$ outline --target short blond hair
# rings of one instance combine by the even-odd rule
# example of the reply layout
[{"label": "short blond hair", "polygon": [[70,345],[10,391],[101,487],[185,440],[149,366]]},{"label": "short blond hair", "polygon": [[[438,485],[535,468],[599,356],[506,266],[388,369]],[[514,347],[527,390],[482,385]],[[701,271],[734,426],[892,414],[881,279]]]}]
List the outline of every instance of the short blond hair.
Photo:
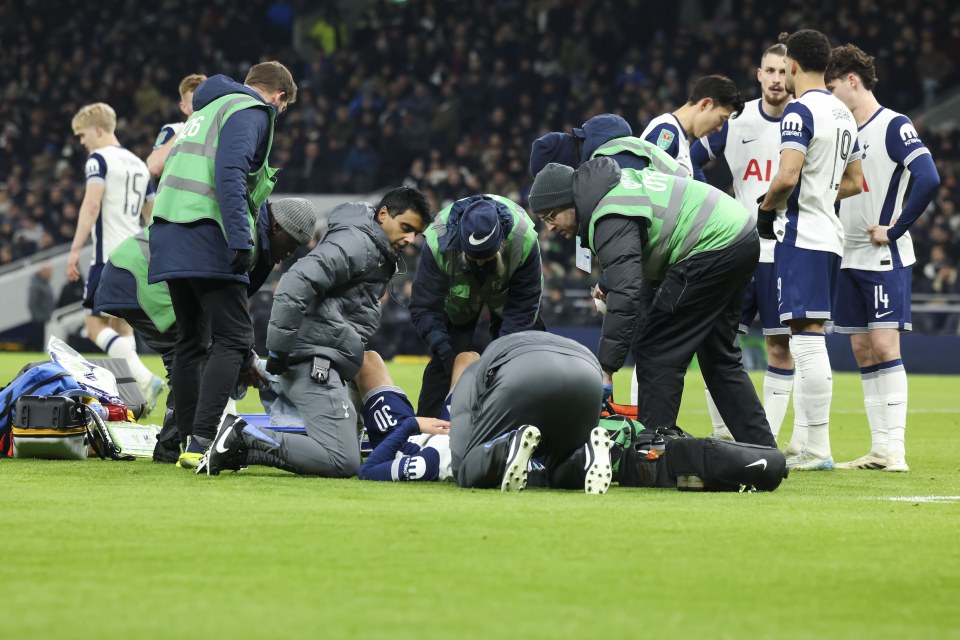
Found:
[{"label": "short blond hair", "polygon": [[93,126],[99,126],[107,132],[111,134],[115,132],[117,121],[116,113],[112,107],[105,103],[100,102],[83,106],[74,117],[72,121],[72,128],[74,133],[77,134],[83,129]]},{"label": "short blond hair", "polygon": [[207,76],[202,74],[191,74],[182,79],[179,85],[179,94],[182,99],[187,92],[195,92],[199,85],[207,80]]}]

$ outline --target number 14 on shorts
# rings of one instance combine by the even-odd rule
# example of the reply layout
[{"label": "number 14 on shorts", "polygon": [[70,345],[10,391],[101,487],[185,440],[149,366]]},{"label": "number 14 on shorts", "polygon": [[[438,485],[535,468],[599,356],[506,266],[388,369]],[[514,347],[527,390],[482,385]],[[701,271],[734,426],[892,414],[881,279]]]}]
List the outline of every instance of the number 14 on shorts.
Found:
[{"label": "number 14 on shorts", "polygon": [[884,309],[889,309],[889,296],[884,290],[884,285],[874,285],[874,307],[876,311],[879,311],[882,303]]}]

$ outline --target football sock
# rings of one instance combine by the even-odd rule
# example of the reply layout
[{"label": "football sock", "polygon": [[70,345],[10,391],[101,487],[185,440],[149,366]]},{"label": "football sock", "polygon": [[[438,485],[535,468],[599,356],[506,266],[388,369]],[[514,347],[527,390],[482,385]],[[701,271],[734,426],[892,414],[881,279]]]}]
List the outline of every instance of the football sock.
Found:
[{"label": "football sock", "polygon": [[112,358],[120,358],[126,361],[133,375],[141,389],[147,389],[152,381],[154,374],[145,367],[136,352],[135,339],[131,336],[127,337],[121,336],[113,329],[108,327],[99,332],[96,339],[97,346]]},{"label": "football sock", "polygon": [[905,432],[908,397],[908,386],[906,373],[901,358],[877,364],[880,396],[883,406],[883,413],[888,433],[887,454],[889,458],[898,460],[905,458]]},{"label": "football sock", "polygon": [[763,388],[763,405],[773,435],[776,440],[781,428],[789,403],[791,391],[794,385],[794,369],[784,369],[768,366],[764,377]]},{"label": "football sock", "polygon": [[795,371],[795,376],[793,390],[793,396],[794,422],[792,435],[788,445],[787,450],[791,452],[801,452],[806,445],[807,439],[807,421],[806,414],[803,403],[801,387],[799,383],[800,377],[799,371]]},{"label": "football sock", "polygon": [[831,453],[829,434],[829,419],[832,394],[832,374],[824,334],[805,332],[791,336],[791,349],[798,377],[797,384],[801,392],[801,399],[807,423],[807,439],[804,451],[818,457],[829,457]]},{"label": "football sock", "polygon": [[721,415],[713,399],[709,389],[705,387],[705,392],[707,407],[714,433],[727,431],[727,428]]},{"label": "football sock", "polygon": [[881,397],[879,372],[876,365],[860,368],[862,386],[864,397],[864,406],[871,434],[871,452],[878,456],[885,457],[887,448],[887,434],[888,430],[884,413],[884,405]]}]

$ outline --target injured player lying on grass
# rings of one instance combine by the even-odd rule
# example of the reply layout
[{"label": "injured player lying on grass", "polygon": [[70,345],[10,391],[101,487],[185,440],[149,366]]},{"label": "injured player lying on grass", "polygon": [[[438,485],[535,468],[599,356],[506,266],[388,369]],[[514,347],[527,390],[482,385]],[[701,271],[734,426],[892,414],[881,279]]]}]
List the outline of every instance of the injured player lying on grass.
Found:
[{"label": "injured player lying on grass", "polygon": [[[458,355],[452,376],[453,387],[467,385],[450,392],[437,417],[417,417],[404,392],[394,384],[379,354],[367,352],[360,372],[355,379],[362,398],[362,414],[374,450],[357,473],[362,480],[417,481],[456,480],[461,487],[494,488],[516,493],[529,484],[567,489],[582,489],[587,493],[605,493],[611,483],[610,442],[605,430],[597,426],[601,393],[599,367],[591,353],[571,341],[539,332],[526,332],[495,341],[496,349],[483,358],[471,352]],[[272,437],[233,415],[224,421],[200,471],[214,476],[225,470],[238,470],[248,464],[249,449]],[[533,394],[523,389],[508,362],[520,355],[519,363],[536,360],[543,350],[571,367],[554,367],[565,378],[559,388],[572,385],[578,400],[571,405],[579,410],[561,409],[547,399],[548,389]],[[479,382],[499,391],[477,395],[475,387]],[[459,432],[451,443],[451,405]],[[542,460],[531,459],[540,445]],[[529,370],[518,370],[522,380],[529,377]],[[568,381],[569,368],[576,374]]]}]

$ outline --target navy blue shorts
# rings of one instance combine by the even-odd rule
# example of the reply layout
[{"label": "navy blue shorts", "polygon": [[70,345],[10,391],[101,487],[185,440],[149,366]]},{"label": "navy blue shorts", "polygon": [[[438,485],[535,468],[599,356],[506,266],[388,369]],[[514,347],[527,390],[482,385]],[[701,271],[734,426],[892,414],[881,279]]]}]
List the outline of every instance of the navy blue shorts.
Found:
[{"label": "navy blue shorts", "polygon": [[[95,264],[90,267],[86,280],[84,290],[84,299],[82,303],[83,307],[92,311],[94,308],[95,300],[95,295],[100,282],[101,275],[105,265],[103,264]],[[98,313],[92,312],[91,315],[101,315]]]},{"label": "navy blue shorts", "polygon": [[[386,436],[390,431],[398,426],[408,419],[416,416],[415,410],[406,395],[399,387],[391,386],[383,386],[368,392],[362,403],[362,418],[372,447],[376,447]],[[442,420],[450,421],[450,398],[448,395],[436,417]]]},{"label": "navy blue shorts", "polygon": [[390,431],[398,426],[407,419],[415,416],[414,408],[406,396],[398,387],[389,386],[387,387],[379,387],[367,394],[363,401],[362,410],[362,418],[372,447],[376,447]]},{"label": "navy blue shorts", "polygon": [[746,334],[755,317],[759,314],[764,335],[790,334],[790,329],[782,325],[779,317],[776,268],[774,263],[762,262],[757,265],[756,271],[747,290],[744,300],[743,310],[739,324],[739,333]]},{"label": "navy blue shorts", "polygon": [[778,300],[778,313],[780,322],[784,324],[794,319],[832,320],[841,257],[831,252],[804,249],[778,241],[775,250],[775,264],[777,276]]},{"label": "navy blue shorts", "polygon": [[870,330],[887,328],[908,331],[912,330],[911,303],[911,289],[912,267],[908,266],[888,271],[871,271],[855,269],[841,269],[840,273],[835,318],[835,331],[840,334],[866,333]]}]

